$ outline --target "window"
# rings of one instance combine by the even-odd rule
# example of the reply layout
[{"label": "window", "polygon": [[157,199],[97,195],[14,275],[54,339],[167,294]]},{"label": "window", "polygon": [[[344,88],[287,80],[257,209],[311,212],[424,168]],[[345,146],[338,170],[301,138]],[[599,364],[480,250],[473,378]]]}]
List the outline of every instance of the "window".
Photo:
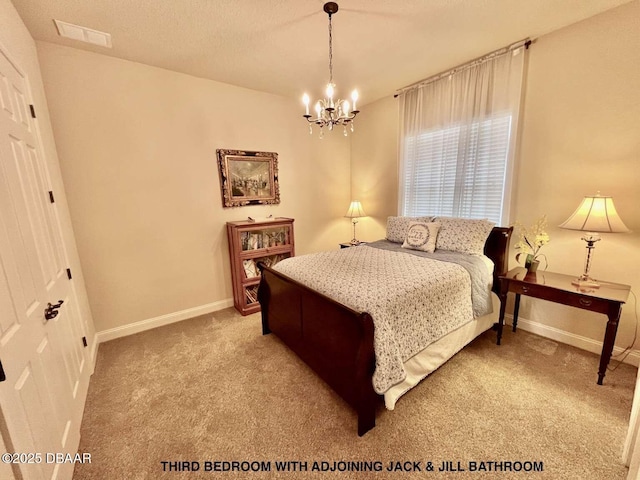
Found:
[{"label": "window", "polygon": [[400,213],[407,216],[437,215],[473,218],[486,218],[500,225],[502,216],[506,171],[510,141],[512,116],[508,113],[464,125],[460,125],[429,131],[405,138],[404,176],[400,180],[403,184],[404,195]]},{"label": "window", "polygon": [[400,101],[399,156],[400,162],[398,211],[406,216],[425,216],[434,215],[473,218],[486,218],[501,226],[510,224],[511,180],[514,170],[517,131],[528,43],[525,41],[489,54],[451,71],[440,74],[416,85],[408,87],[399,93]]}]

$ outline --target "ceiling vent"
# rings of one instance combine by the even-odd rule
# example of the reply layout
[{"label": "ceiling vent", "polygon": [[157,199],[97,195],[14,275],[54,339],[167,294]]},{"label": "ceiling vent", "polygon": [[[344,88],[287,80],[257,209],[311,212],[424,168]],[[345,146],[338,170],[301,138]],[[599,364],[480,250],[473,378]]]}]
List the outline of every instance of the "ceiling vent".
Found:
[{"label": "ceiling vent", "polygon": [[111,35],[106,33],[54,19],[56,25],[60,36],[108,48],[112,48]]}]

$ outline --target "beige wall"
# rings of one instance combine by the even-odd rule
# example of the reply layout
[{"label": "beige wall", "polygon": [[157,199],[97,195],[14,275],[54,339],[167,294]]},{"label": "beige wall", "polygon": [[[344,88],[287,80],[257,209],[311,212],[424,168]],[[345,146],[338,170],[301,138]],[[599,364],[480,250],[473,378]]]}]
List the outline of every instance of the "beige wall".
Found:
[{"label": "beige wall", "polygon": [[[632,285],[632,289],[640,295],[640,78],[640,2],[635,1],[537,39],[530,52],[519,169],[514,190],[515,201],[512,221],[518,220],[528,225],[545,213],[549,217],[551,243],[543,249],[549,259],[549,270],[577,275],[582,272],[585,250],[580,233],[557,228],[575,209],[583,196],[598,192],[613,196],[619,213],[633,234],[603,234],[603,240],[597,244],[592,269],[593,277]],[[366,119],[367,130],[360,124],[358,137],[353,140],[353,188],[372,202],[367,213],[376,217],[367,220],[373,237],[383,233],[385,215],[396,211],[397,195],[395,184],[397,177],[397,103],[391,96],[363,109],[362,120]],[[568,333],[602,342],[605,323],[605,316],[540,301],[522,298],[521,317]],[[624,348],[632,342],[635,324],[634,301],[631,296],[624,309],[616,344]],[[513,252],[510,266],[517,266]],[[379,195],[368,197],[375,190]]]},{"label": "beige wall", "polygon": [[29,83],[31,96],[30,101],[34,104],[37,114],[36,127],[42,142],[42,149],[41,154],[45,161],[51,182],[50,186],[55,193],[57,211],[65,244],[69,265],[73,273],[73,282],[72,286],[77,296],[79,310],[86,328],[90,347],[95,348],[94,339],[95,333],[92,315],[88,300],[68,209],[66,196],[62,181],[51,123],[35,43],[18,14],[10,0],[0,0],[0,44],[9,54],[11,59],[24,73]]},{"label": "beige wall", "polygon": [[[540,38],[531,48],[522,140],[521,160],[515,200],[515,218],[529,222],[543,212],[549,216],[551,243],[545,249],[550,262],[550,270],[577,274],[582,271],[586,249],[580,233],[557,228],[576,208],[584,195],[600,192],[613,197],[620,216],[633,233],[625,234],[602,234],[603,239],[596,246],[591,273],[596,278],[632,285],[632,289],[640,293],[640,129],[640,8],[640,2],[635,1]],[[601,315],[529,300],[522,311],[524,317],[597,340],[603,338],[604,324]],[[631,297],[621,320],[617,345],[625,348],[632,340],[636,321],[634,314],[635,303]]]},{"label": "beige wall", "polygon": [[[218,307],[233,297],[225,225],[226,221],[269,215],[295,217],[296,250],[299,254],[330,248],[349,238],[349,221],[343,217],[349,202],[349,141],[342,136],[310,137],[302,115],[302,107],[295,101],[93,53],[40,42],[37,46],[74,226],[97,330],[104,331],[202,306]],[[223,209],[216,157],[217,148],[278,152],[281,204]]]},{"label": "beige wall", "polygon": [[363,107],[357,121],[357,130],[352,138],[351,162],[352,166],[352,185],[353,197],[360,200],[368,217],[360,220],[357,227],[358,239],[366,241],[372,241],[385,237],[386,218],[391,215],[397,215],[398,175],[397,162],[398,154],[397,141],[398,107],[396,99],[390,94],[388,97]]}]

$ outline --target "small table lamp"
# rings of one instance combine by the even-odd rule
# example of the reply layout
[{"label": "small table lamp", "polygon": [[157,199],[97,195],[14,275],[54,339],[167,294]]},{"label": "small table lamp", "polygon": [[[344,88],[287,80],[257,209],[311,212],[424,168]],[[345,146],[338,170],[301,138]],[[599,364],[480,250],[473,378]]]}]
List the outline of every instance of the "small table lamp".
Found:
[{"label": "small table lamp", "polygon": [[600,288],[598,282],[589,276],[592,252],[595,247],[595,242],[601,240],[599,232],[614,233],[628,232],[629,230],[620,219],[613,203],[612,197],[602,196],[599,193],[594,196],[585,196],[582,202],[576,210],[565,222],[560,225],[561,228],[584,231],[585,235],[581,238],[587,242],[586,246],[587,250],[584,272],[582,275],[572,282],[572,284],[582,287]]},{"label": "small table lamp", "polygon": [[365,213],[360,202],[358,201],[352,201],[346,214],[344,217],[351,218],[353,225],[353,238],[350,243],[353,245],[358,245],[362,242],[356,239],[355,233],[356,223],[358,222],[358,218],[362,217],[366,217]]}]

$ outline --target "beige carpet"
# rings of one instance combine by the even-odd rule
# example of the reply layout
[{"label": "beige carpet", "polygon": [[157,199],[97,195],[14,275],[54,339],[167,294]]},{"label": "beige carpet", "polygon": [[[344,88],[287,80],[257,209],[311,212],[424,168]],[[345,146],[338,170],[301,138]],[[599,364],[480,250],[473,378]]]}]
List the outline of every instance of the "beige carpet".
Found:
[{"label": "beige carpet", "polygon": [[[82,426],[80,451],[92,454],[92,464],[76,466],[74,479],[175,479],[198,478],[239,479],[268,478],[299,479],[510,478],[559,479],[624,479],[627,471],[621,460],[637,370],[626,364],[607,374],[604,386],[596,386],[598,356],[524,332],[506,332],[501,346],[495,346],[495,332],[488,331],[401,399],[393,412],[379,407],[376,428],[360,438],[356,434],[356,414],[274,336],[261,336],[260,314],[244,317],[229,309],[214,314],[189,320],[100,345],[96,370],[92,378]],[[494,462],[542,462],[542,473],[469,471],[469,462]],[[259,463],[240,463],[238,467],[270,467],[270,472],[204,471],[206,465],[224,467],[231,461]],[[420,472],[386,471],[389,461],[419,462]],[[308,471],[276,472],[276,461],[306,462]],[[382,466],[382,471],[312,471],[315,462],[319,469],[335,463],[338,468]],[[199,462],[199,472],[170,472],[168,462]],[[438,472],[441,463],[449,461],[467,471]],[[432,462],[436,471],[425,472],[425,462]]]}]

